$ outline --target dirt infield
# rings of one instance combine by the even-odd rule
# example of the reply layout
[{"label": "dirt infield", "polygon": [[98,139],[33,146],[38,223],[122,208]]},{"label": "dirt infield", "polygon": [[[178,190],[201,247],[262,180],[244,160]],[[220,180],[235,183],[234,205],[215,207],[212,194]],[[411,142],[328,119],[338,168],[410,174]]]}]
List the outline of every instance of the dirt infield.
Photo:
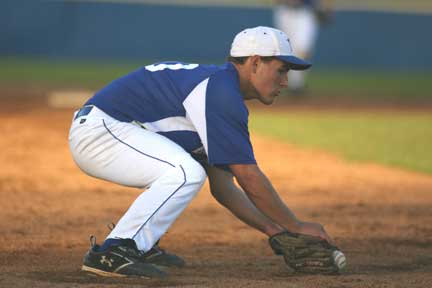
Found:
[{"label": "dirt infield", "polygon": [[212,198],[206,186],[177,221],[162,240],[161,245],[184,257],[188,264],[186,268],[169,270],[171,277],[163,281],[135,279],[105,279],[90,276],[80,272],[81,259],[89,246],[88,236],[94,234],[101,242],[107,233],[106,224],[116,221],[139,194],[140,190],[125,188],[88,177],[75,166],[69,154],[67,139],[72,110],[52,110],[40,105],[12,110],[3,107],[0,113],[0,191],[3,203],[0,212],[0,287],[273,287],[432,287],[432,177],[370,164],[354,164],[321,152],[301,149],[257,136],[253,138],[258,161],[289,206],[302,218],[323,223],[339,245],[346,253],[349,263],[347,271],[342,276],[302,276],[289,274],[281,258],[272,254],[265,236],[242,224]]}]

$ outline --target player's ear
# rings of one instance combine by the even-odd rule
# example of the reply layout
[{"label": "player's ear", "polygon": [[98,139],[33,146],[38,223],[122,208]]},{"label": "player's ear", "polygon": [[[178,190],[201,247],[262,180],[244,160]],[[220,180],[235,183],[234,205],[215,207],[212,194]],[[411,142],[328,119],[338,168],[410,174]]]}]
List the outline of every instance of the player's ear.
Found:
[{"label": "player's ear", "polygon": [[250,62],[252,73],[256,73],[257,72],[257,68],[261,60],[260,56],[255,55],[250,57]]}]

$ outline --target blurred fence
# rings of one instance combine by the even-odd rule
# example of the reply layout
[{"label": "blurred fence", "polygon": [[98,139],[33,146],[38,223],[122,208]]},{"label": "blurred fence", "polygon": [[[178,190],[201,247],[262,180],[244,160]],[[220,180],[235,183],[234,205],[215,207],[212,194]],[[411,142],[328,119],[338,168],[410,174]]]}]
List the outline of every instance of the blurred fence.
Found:
[{"label": "blurred fence", "polygon": [[[79,1],[15,0],[3,0],[0,5],[0,56],[23,56],[57,58],[101,58],[169,60],[179,59],[199,61],[223,61],[228,51],[233,36],[239,31],[245,28],[259,25],[272,25],[272,11],[270,7],[253,7],[191,6],[145,4],[127,1],[123,2],[98,1],[90,2]],[[336,11],[334,23],[321,30],[314,62],[320,66],[358,67],[396,69],[432,69],[432,38],[427,36],[432,25],[432,16],[427,14],[395,13],[359,11],[344,11]]]}]

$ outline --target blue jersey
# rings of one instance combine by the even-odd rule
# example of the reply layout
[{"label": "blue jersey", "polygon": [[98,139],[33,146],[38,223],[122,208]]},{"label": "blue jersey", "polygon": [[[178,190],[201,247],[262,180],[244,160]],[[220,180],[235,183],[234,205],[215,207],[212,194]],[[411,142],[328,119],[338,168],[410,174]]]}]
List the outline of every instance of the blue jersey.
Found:
[{"label": "blue jersey", "polygon": [[86,105],[94,105],[115,119],[125,122],[136,122],[147,129],[163,135],[181,146],[190,153],[199,151],[203,151],[207,154],[209,164],[216,165],[241,164],[256,164],[248,130],[248,111],[240,91],[238,74],[233,64],[227,63],[221,66],[209,65],[188,64],[177,62],[164,62],[143,67],[125,76],[114,81],[98,92],[87,101]]}]

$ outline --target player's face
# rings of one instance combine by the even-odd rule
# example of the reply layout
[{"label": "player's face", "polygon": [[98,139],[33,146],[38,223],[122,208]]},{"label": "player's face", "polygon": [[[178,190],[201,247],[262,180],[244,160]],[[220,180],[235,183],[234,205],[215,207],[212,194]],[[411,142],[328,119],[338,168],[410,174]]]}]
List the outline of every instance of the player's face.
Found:
[{"label": "player's face", "polygon": [[254,97],[264,104],[268,105],[273,103],[274,99],[280,94],[282,88],[286,87],[288,79],[287,76],[288,69],[286,65],[282,61],[277,59],[272,60],[267,62],[260,60],[256,63],[254,71],[251,78],[251,82],[256,92],[256,97]]}]

